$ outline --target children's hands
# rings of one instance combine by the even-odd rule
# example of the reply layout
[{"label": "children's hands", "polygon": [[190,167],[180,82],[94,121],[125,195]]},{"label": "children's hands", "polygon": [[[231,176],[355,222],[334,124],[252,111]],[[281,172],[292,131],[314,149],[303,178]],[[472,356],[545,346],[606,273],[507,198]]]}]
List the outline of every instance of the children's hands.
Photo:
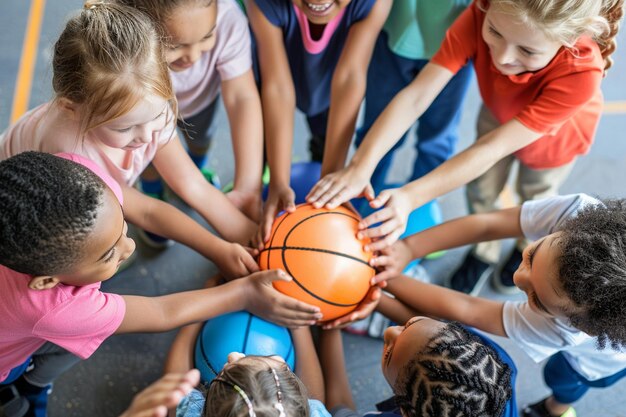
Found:
[{"label": "children's hands", "polygon": [[380,300],[381,294],[381,288],[385,286],[385,284],[378,286],[372,286],[364,298],[354,311],[348,314],[323,325],[322,328],[326,330],[330,329],[346,327],[348,325],[358,320],[366,318],[374,311]]},{"label": "children's hands", "polygon": [[130,406],[120,417],[166,417],[169,409],[175,407],[199,382],[200,378],[200,374],[197,369],[193,369],[185,373],[173,373],[167,374],[146,388],[135,396]]},{"label": "children's hands", "polygon": [[260,190],[245,191],[243,190],[234,189],[226,194],[227,198],[242,212],[250,219],[257,223],[261,220],[262,202]]},{"label": "children's hands", "polygon": [[254,249],[245,248],[237,243],[226,243],[224,249],[220,252],[219,256],[215,257],[214,261],[217,266],[224,275],[225,278],[229,280],[235,278],[246,276],[259,270],[258,264],[253,257],[259,253]]},{"label": "children's hands", "polygon": [[[373,240],[371,244],[366,245],[365,249],[373,252],[381,250],[393,244],[401,235],[405,230],[408,217],[412,209],[410,198],[402,188],[383,190],[377,197],[370,202],[370,206],[375,209],[382,208],[364,219],[359,224],[360,231],[359,238],[368,237]],[[383,223],[375,227],[368,228],[376,223]]]},{"label": "children's hands", "polygon": [[322,317],[319,307],[312,306],[281,293],[273,287],[272,282],[277,280],[284,281],[290,281],[293,279],[281,270],[269,270],[252,274],[247,278],[250,288],[244,289],[247,296],[246,305],[246,310],[256,315],[280,325],[288,327],[310,326],[318,322]]},{"label": "children's hands", "polygon": [[392,245],[380,251],[378,255],[374,257],[370,260],[370,266],[376,268],[378,272],[371,280],[371,285],[375,285],[396,277],[401,274],[408,263],[414,258],[411,250],[404,240],[399,240]]},{"label": "children's hands", "polygon": [[260,250],[264,249],[264,244],[268,241],[273,223],[278,213],[283,210],[290,213],[294,212],[296,208],[295,203],[295,193],[289,186],[279,187],[270,185],[268,197],[264,209],[260,227],[259,228],[256,236],[253,241],[253,245]]},{"label": "children's hands", "polygon": [[330,209],[336,208],[343,203],[355,197],[363,196],[369,200],[374,198],[373,188],[369,182],[369,176],[362,173],[356,168],[351,165],[341,170],[324,176],[312,189],[306,197],[307,202],[312,203],[317,209],[325,206]]}]

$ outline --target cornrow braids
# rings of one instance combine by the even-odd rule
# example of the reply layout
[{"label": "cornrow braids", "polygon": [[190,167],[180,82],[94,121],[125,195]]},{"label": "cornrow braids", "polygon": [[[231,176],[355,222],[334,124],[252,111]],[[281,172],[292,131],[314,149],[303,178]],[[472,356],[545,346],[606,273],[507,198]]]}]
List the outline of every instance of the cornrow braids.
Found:
[{"label": "cornrow braids", "polygon": [[568,219],[563,225],[558,242],[561,253],[557,261],[560,284],[565,294],[574,304],[575,308],[567,314],[572,325],[588,334],[598,337],[598,347],[603,348],[609,343],[613,348],[626,347],[626,276],[626,200],[606,200],[603,205],[588,206],[579,212],[576,217]]},{"label": "cornrow braids", "polygon": [[88,169],[71,161],[49,154],[34,152],[24,152],[0,162],[0,264],[19,272],[36,276],[43,275],[53,275],[67,271],[81,259],[81,246],[93,229],[106,187],[100,179]]},{"label": "cornrow braids", "polygon": [[458,323],[447,323],[428,343],[423,351],[417,352],[415,356],[400,373],[395,387],[396,403],[407,417],[500,417],[512,393],[511,382],[511,370],[507,364],[502,361],[496,351],[485,343],[477,336],[469,332]]}]

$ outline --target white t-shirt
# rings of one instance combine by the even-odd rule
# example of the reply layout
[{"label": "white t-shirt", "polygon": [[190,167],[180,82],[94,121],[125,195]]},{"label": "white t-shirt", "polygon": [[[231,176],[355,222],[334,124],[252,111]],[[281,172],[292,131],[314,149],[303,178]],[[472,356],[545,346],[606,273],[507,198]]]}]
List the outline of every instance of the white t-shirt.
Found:
[{"label": "white t-shirt", "polygon": [[235,78],[250,70],[252,66],[250,33],[247,19],[234,0],[217,0],[216,43],[213,49],[204,53],[192,67],[180,72],[170,71],[173,87],[178,100],[179,112],[183,118],[193,116],[211,104],[217,96],[222,81]]},{"label": "white t-shirt", "polygon": [[[563,320],[545,317],[533,311],[526,302],[517,302],[509,301],[504,304],[503,315],[504,327],[508,337],[512,340],[534,360],[539,362],[561,351],[573,369],[588,380],[596,380],[612,375],[626,368],[626,352],[617,352],[609,347],[601,350],[596,347],[597,339],[573,327]],[[536,240],[559,230],[565,220],[576,215],[582,208],[592,204],[603,204],[598,200],[584,194],[576,194],[526,202],[522,205],[520,218],[522,231],[527,239]]]}]

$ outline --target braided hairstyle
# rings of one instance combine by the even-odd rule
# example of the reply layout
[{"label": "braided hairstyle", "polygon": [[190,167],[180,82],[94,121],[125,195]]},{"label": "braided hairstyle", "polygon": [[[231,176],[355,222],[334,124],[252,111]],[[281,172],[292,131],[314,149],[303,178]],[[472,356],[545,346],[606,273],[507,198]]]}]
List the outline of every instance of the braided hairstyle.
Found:
[{"label": "braided hairstyle", "polygon": [[35,152],[24,152],[0,162],[0,264],[19,272],[36,276],[64,273],[81,260],[83,243],[92,231],[101,205],[106,187],[100,178],[88,169],[76,163],[50,154]]},{"label": "braided hairstyle", "polygon": [[396,404],[400,407],[406,417],[500,417],[512,392],[511,369],[499,356],[493,348],[487,345],[476,335],[469,332],[458,323],[448,323],[434,336],[429,341],[424,350],[417,352],[413,359],[401,370],[394,388]]},{"label": "braided hairstyle", "polygon": [[598,337],[598,346],[604,348],[607,342],[614,348],[626,345],[626,259],[626,200],[608,200],[602,205],[591,205],[578,212],[577,216],[569,219],[564,223],[557,241],[561,253],[557,260],[559,280],[566,297],[572,301],[575,307],[570,313],[566,312],[572,325],[589,334]]},{"label": "braided hairstyle", "polygon": [[249,409],[242,396],[234,387],[235,385],[245,392],[251,403],[256,417],[279,417],[279,411],[275,406],[277,402],[278,390],[280,389],[285,414],[290,417],[308,417],[310,413],[306,388],[300,380],[289,368],[286,364],[276,361],[276,365],[272,366],[280,382],[280,387],[277,386],[276,381],[269,365],[259,367],[250,365],[249,360],[254,360],[254,356],[248,356],[226,367],[217,377],[228,383],[212,382],[207,391],[204,415],[206,417],[250,417]]}]

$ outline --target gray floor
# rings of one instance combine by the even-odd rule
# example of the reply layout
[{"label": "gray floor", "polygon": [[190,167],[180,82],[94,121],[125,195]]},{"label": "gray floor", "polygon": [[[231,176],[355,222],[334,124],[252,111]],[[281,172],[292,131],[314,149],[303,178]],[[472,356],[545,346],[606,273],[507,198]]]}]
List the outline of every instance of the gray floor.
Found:
[{"label": "gray floor", "polygon": [[[155,335],[140,334],[111,337],[88,361],[82,362],[57,381],[50,400],[49,413],[51,417],[72,416],[115,416],[128,405],[133,395],[160,375],[165,354],[174,332]],[[178,244],[162,252],[156,252],[139,243],[137,260],[130,268],[103,285],[104,290],[126,294],[157,295],[195,288],[216,271],[214,266],[199,255]],[[623,105],[621,114],[607,114],[603,117],[596,142],[590,154],[580,159],[563,189],[562,193],[585,192],[605,197],[626,197],[623,183],[626,176],[626,142],[622,133],[626,131],[626,115]],[[351,384],[360,411],[371,410],[376,402],[387,397],[391,393],[379,371],[379,360],[382,344],[380,340],[345,334],[346,353]],[[24,29],[27,20],[28,2],[3,2],[0,8],[0,31],[3,47],[0,51],[0,130],[4,130],[8,124]],[[37,105],[51,98],[49,62],[51,46],[70,10],[81,5],[80,1],[57,0],[47,3],[30,106]],[[519,405],[539,399],[548,394],[541,375],[541,364],[535,364],[509,341],[497,339],[514,357],[518,367],[517,393]],[[604,416],[609,417],[626,416],[626,383],[622,382],[608,389],[592,391],[576,406],[580,417]],[[231,155],[227,120],[221,111],[217,139],[210,161],[225,183],[232,178],[233,159]],[[615,56],[617,62],[605,81],[603,87],[607,101],[626,101],[626,84],[623,77],[626,72],[626,49],[619,49]],[[480,101],[474,85],[465,104],[459,149],[463,149],[474,140],[474,122]],[[434,282],[443,282],[463,256],[464,248],[447,252],[442,259],[424,263]],[[446,219],[466,213],[463,192],[455,191],[439,199]],[[302,118],[298,117],[296,127],[296,143],[293,160],[307,161],[305,140],[308,136]],[[403,180],[412,154],[408,146],[391,174],[397,180]],[[481,295],[498,298],[487,285]],[[625,45],[626,36],[621,35],[621,45]]]}]

